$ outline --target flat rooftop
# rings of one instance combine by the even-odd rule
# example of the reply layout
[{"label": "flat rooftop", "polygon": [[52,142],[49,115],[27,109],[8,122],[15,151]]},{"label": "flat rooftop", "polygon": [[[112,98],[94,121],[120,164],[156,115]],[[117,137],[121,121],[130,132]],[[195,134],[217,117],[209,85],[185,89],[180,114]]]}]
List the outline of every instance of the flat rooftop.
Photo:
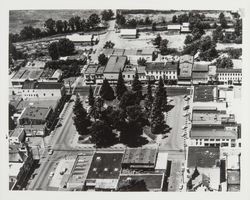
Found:
[{"label": "flat rooftop", "polygon": [[158,150],[156,149],[151,149],[133,148],[127,148],[124,154],[124,156],[122,162],[124,164],[149,164],[153,165],[156,163],[156,159]]},{"label": "flat rooftop", "polygon": [[187,78],[191,78],[192,74],[192,70],[193,64],[189,62],[183,62],[179,64],[180,73],[179,76],[182,77]]},{"label": "flat rooftop", "polygon": [[219,147],[194,147],[190,146],[188,150],[188,158],[187,167],[192,168],[198,167],[205,168],[212,168],[217,167],[220,157],[220,151]]},{"label": "flat rooftop", "polygon": [[227,170],[227,183],[230,184],[240,184],[240,170]]},{"label": "flat rooftop", "polygon": [[178,65],[177,63],[171,62],[151,62],[152,63],[148,63],[146,66],[145,70],[148,71],[177,71]]},{"label": "flat rooftop", "polygon": [[120,70],[123,70],[124,67],[126,62],[127,58],[126,56],[115,56],[111,55],[109,59],[105,69],[104,72],[105,73],[119,73]]},{"label": "flat rooftop", "polygon": [[192,71],[195,72],[208,72],[209,70],[209,63],[199,62],[195,62],[193,66],[193,67]]},{"label": "flat rooftop", "polygon": [[28,119],[45,120],[48,116],[48,115],[51,110],[51,108],[38,107],[34,107],[31,106],[27,107],[20,117],[20,119],[24,119],[28,118]]},{"label": "flat rooftop", "polygon": [[88,65],[87,70],[86,68],[85,74],[95,74],[98,68],[98,65],[93,64],[89,64],[91,65]]},{"label": "flat rooftop", "polygon": [[117,179],[119,176],[121,167],[121,163],[123,155],[123,153],[95,153],[87,176],[87,179]]},{"label": "flat rooftop", "polygon": [[151,189],[158,189],[158,190],[162,189],[164,174],[133,174],[129,175],[121,175],[119,179],[118,186],[118,187],[123,184],[123,183],[132,179],[137,180],[144,180],[146,184],[146,188],[150,190]]},{"label": "flat rooftop", "polygon": [[189,55],[182,55],[184,56],[180,56],[180,58],[179,62],[181,63],[188,62],[192,64],[193,64],[194,60],[193,56]]},{"label": "flat rooftop", "polygon": [[216,127],[215,125],[209,125],[209,124],[205,126],[200,126],[196,127],[192,126],[191,133],[190,132],[190,137],[193,139],[200,139],[204,138],[209,139],[237,139],[237,132],[232,130],[226,130],[224,127],[220,126]]},{"label": "flat rooftop", "polygon": [[213,86],[195,86],[194,89],[194,95],[193,100],[194,102],[198,101],[205,102],[214,101],[215,97],[216,97],[215,94],[215,90],[214,92],[215,87]]}]

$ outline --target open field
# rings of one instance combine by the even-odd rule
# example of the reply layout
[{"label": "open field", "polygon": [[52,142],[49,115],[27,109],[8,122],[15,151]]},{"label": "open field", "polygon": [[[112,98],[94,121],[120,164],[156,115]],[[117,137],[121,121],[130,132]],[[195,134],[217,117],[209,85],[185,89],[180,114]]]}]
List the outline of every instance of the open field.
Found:
[{"label": "open field", "polygon": [[44,28],[44,23],[47,19],[51,18],[55,20],[68,20],[72,17],[74,16],[78,16],[85,19],[89,17],[92,13],[100,14],[102,10],[11,10],[9,13],[9,29],[10,33],[19,33],[21,29],[25,27],[26,26],[31,26],[39,28]]}]

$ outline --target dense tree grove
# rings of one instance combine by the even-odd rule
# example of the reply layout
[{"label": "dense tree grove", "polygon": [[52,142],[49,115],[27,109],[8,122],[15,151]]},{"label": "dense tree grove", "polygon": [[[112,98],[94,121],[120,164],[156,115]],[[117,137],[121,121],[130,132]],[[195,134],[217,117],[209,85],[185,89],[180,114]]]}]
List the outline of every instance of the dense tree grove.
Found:
[{"label": "dense tree grove", "polygon": [[111,20],[114,15],[113,11],[110,9],[108,10],[106,10],[102,11],[101,16],[102,14],[102,20],[107,21]]},{"label": "dense tree grove", "polygon": [[64,38],[65,39],[61,39],[57,42],[54,42],[49,45],[48,47],[49,55],[51,56],[52,60],[56,60],[61,56],[68,56],[73,54],[75,50],[75,47],[73,42],[68,39]]},{"label": "dense tree grove", "polygon": [[154,98],[152,94],[152,87],[149,79],[147,86],[147,93],[145,98],[144,105],[148,115],[150,115],[154,99]]},{"label": "dense tree grove", "polygon": [[108,57],[104,56],[106,55],[102,53],[102,55],[101,53],[98,57],[98,61],[100,65],[105,66],[106,65],[108,61]]},{"label": "dense tree grove", "polygon": [[85,109],[84,109],[81,101],[79,95],[76,96],[75,104],[73,108],[74,117],[73,118],[74,124],[79,135],[85,135],[89,134],[88,126],[89,128],[91,124],[91,122],[89,118]]},{"label": "dense tree grove", "polygon": [[117,139],[115,134],[113,133],[112,129],[109,125],[102,121],[97,121],[93,123],[90,129],[91,141],[92,142],[97,145],[95,146],[98,147],[107,147],[112,145],[116,143]]},{"label": "dense tree grove", "polygon": [[[21,41],[36,39],[58,34],[82,31],[94,30],[98,26],[101,21],[99,16],[95,13],[91,15],[85,20],[83,17],[82,19],[78,16],[71,17],[69,20],[55,20],[51,18],[47,19],[44,23],[44,27],[45,29],[44,31],[39,28],[35,28],[31,26],[26,26],[21,30],[19,34],[13,34],[11,33],[9,34],[10,40],[13,43]],[[103,20],[107,19],[107,16],[109,19],[112,14],[112,10],[107,10],[109,11],[105,11],[105,16]]]},{"label": "dense tree grove", "polygon": [[216,66],[219,68],[233,68],[233,63],[231,59],[227,57],[222,57],[224,58],[218,58],[216,61]]},{"label": "dense tree grove", "polygon": [[115,44],[113,42],[109,41],[107,41],[104,46],[103,48],[106,49],[110,49],[114,48]]},{"label": "dense tree grove", "polygon": [[126,88],[125,84],[121,70],[120,70],[117,83],[116,88],[116,95],[119,100],[120,100],[123,95],[127,90],[127,86]]},{"label": "dense tree grove", "polygon": [[89,106],[93,107],[95,102],[95,98],[94,98],[92,86],[90,84],[89,88],[89,92],[88,99]]},{"label": "dense tree grove", "polygon": [[107,79],[104,79],[103,83],[100,90],[100,96],[105,100],[109,100],[109,101],[114,99],[115,98],[114,93],[114,92]]}]

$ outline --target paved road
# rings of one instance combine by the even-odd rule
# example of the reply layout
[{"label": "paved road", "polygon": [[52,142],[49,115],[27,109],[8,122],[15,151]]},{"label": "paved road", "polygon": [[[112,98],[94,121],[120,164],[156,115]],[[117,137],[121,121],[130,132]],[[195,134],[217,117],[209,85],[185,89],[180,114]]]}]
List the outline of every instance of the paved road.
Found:
[{"label": "paved road", "polygon": [[172,128],[167,139],[162,141],[164,142],[162,144],[161,142],[161,147],[167,150],[174,150],[178,151],[184,148],[184,141],[183,137],[181,137],[183,133],[182,127],[183,127],[185,121],[185,117],[183,117],[183,107],[185,104],[184,99],[183,101],[183,96],[176,96],[172,104],[174,105],[173,109],[168,112],[167,117],[167,124]]},{"label": "paved road", "polygon": [[[100,35],[99,43],[93,47],[93,50],[96,52],[93,54],[91,54],[91,57],[92,61],[98,61],[98,57],[102,50],[104,45],[107,41],[112,41],[112,37],[114,37],[115,31],[115,20],[112,20],[108,22],[109,24],[109,29],[108,27],[107,33],[106,33],[102,35]],[[116,11],[112,11],[115,13],[116,13]]]}]

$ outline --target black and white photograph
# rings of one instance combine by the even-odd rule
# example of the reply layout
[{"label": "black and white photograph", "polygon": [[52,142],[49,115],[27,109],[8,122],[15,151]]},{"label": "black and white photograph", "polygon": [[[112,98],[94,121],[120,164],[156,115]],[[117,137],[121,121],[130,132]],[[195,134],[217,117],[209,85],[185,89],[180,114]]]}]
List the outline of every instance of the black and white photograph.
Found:
[{"label": "black and white photograph", "polygon": [[8,146],[6,164],[8,179],[5,183],[10,193],[18,191],[27,192],[36,191],[68,194],[74,192],[103,192],[164,192],[167,198],[168,192],[181,193],[241,193],[244,175],[242,168],[245,141],[244,134],[249,134],[242,126],[246,117],[242,97],[247,84],[243,76],[244,69],[248,67],[243,57],[245,44],[244,19],[247,11],[240,4],[236,7],[221,9],[197,9],[197,5],[189,8],[174,9],[169,3],[164,7],[164,0],[158,9],[140,7],[131,8],[121,7],[118,3],[109,8],[87,8],[83,6],[76,9],[63,8],[39,9],[24,8],[8,10],[8,24],[6,28],[8,46],[4,49],[7,61],[3,67],[7,73],[4,87],[8,90],[4,106],[8,112],[5,116],[8,130],[1,134]]}]

